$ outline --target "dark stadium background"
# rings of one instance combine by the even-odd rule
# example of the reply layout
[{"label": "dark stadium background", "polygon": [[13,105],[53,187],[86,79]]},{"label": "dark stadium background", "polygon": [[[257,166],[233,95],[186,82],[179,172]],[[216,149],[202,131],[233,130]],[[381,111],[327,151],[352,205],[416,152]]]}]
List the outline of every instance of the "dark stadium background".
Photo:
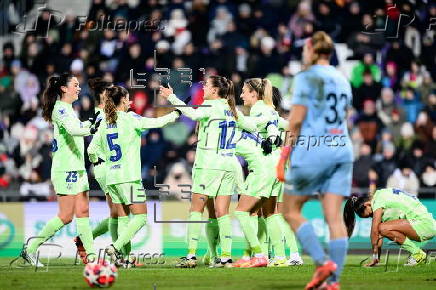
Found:
[{"label": "dark stadium background", "polygon": [[[134,111],[140,115],[155,117],[165,114],[169,109],[157,106],[163,102],[154,98],[157,68],[169,68],[169,82],[182,100],[192,95],[192,104],[199,104],[202,100],[201,80],[205,74],[220,74],[231,78],[236,83],[238,96],[244,79],[251,77],[269,78],[284,96],[281,112],[286,117],[292,92],[293,77],[300,69],[302,45],[316,30],[325,30],[337,44],[332,63],[345,73],[353,86],[353,108],[350,112],[349,127],[354,146],[355,160],[353,182],[356,191],[364,192],[369,184],[369,176],[377,178],[377,185],[402,187],[422,198],[436,199],[436,155],[435,34],[436,4],[425,1],[352,1],[348,0],[324,1],[225,1],[134,1],[118,0],[68,1],[2,1],[0,12],[1,23],[0,36],[1,51],[0,70],[0,201],[55,200],[50,180],[50,153],[52,130],[41,118],[40,101],[47,77],[71,70],[78,78],[82,89],[80,98],[74,105],[80,118],[85,120],[92,115],[94,101],[87,84],[88,79],[99,76],[129,88]],[[195,123],[183,117],[180,122],[163,129],[153,129],[144,134],[141,150],[142,177],[147,189],[155,189],[154,184],[169,184],[172,198],[180,198],[181,194],[177,184],[191,183],[190,171],[195,155]],[[122,28],[125,21],[148,23],[140,29],[128,31]],[[192,87],[185,81],[190,79],[177,68],[192,68]],[[98,190],[89,162],[91,189]],[[96,22],[112,29],[95,28]],[[108,23],[120,18],[118,27]],[[91,194],[104,197],[97,191]]]}]

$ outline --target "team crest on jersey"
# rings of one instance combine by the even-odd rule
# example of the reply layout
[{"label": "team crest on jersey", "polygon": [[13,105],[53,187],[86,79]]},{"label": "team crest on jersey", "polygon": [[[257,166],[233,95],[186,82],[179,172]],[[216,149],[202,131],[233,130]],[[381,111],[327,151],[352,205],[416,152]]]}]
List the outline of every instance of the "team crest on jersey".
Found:
[{"label": "team crest on jersey", "polygon": [[63,118],[67,116],[67,113],[65,108],[60,108],[58,111],[61,118]]}]

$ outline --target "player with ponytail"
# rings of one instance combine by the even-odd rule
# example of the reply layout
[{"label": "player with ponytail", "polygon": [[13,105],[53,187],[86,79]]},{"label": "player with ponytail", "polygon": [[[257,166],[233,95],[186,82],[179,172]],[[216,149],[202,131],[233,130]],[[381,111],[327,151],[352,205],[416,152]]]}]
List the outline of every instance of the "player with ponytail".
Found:
[{"label": "player with ponytail", "polygon": [[[106,185],[106,167],[103,160],[103,157],[100,157],[97,162],[93,164],[93,170],[95,178],[105,195],[110,212],[110,217],[99,222],[92,232],[94,240],[108,231],[109,231],[114,242],[117,238],[117,216],[116,209],[111,200]],[[95,114],[98,114],[97,121],[99,121],[104,118],[104,114],[103,110],[105,101],[106,89],[114,85],[110,82],[98,77],[88,80],[88,84],[94,96],[96,106],[95,107]],[[85,252],[80,238],[78,235],[74,240],[78,249],[78,254],[82,257]]]},{"label": "player with ponytail", "polygon": [[50,78],[46,89],[43,94],[42,103],[43,118],[54,126],[54,139],[52,143],[52,154],[53,158],[51,172],[51,179],[56,193],[59,206],[58,215],[46,223],[42,230],[24,248],[21,255],[27,262],[37,267],[43,266],[37,258],[37,250],[39,246],[50,238],[65,225],[70,223],[75,215],[76,219],[77,231],[81,238],[86,255],[83,259],[85,263],[96,258],[93,243],[92,233],[89,221],[88,182],[84,159],[84,136],[94,134],[97,130],[100,123],[95,117],[86,122],[81,122],[76,116],[71,104],[78,99],[80,88],[77,78],[70,74],[65,73],[59,76],[55,76]]},{"label": "player with ponytail", "polygon": [[[303,49],[303,63],[306,69],[295,76],[292,103],[289,115],[289,130],[291,134],[287,139],[277,166],[277,179],[285,181],[283,211],[286,220],[296,234],[303,248],[313,259],[317,267],[311,281],[306,285],[306,289],[315,289],[328,279],[326,289],[339,289],[339,279],[345,259],[348,247],[347,233],[341,212],[342,203],[344,198],[350,195],[353,163],[352,146],[347,127],[347,108],[351,106],[352,95],[350,83],[335,67],[331,66],[329,61],[334,49],[334,44],[329,35],[319,30],[307,41]],[[301,211],[304,204],[311,196],[321,193],[325,218],[330,230],[329,257],[327,256],[318,239],[311,224],[303,217]],[[339,138],[344,141],[342,147],[332,141]],[[310,137],[318,140],[315,145],[311,142]]]},{"label": "player with ponytail", "polygon": [[372,218],[371,235],[371,239],[373,260],[365,266],[374,266],[378,264],[380,260],[382,241],[383,237],[390,239],[403,247],[410,255],[408,260],[404,266],[414,266],[425,262],[426,258],[426,253],[419,248],[413,241],[422,242],[432,239],[436,234],[436,222],[425,206],[420,202],[416,196],[398,189],[389,188],[377,190],[372,197],[368,196],[353,196],[347,200],[343,212],[343,216],[347,230],[348,238],[352,236],[356,221],[356,215],[362,218]]},{"label": "player with ponytail", "polygon": [[231,196],[235,191],[237,179],[235,151],[236,143],[235,133],[236,127],[242,127],[251,131],[255,130],[255,126],[248,122],[243,115],[235,109],[234,90],[232,81],[222,76],[209,76],[206,81],[203,89],[205,101],[196,111],[177,98],[173,93],[172,89],[161,87],[160,95],[168,100],[173,105],[177,106],[180,111],[190,118],[199,122],[199,131],[196,155],[192,174],[193,178],[192,196],[188,228],[188,252],[186,257],[182,257],[175,267],[192,268],[197,265],[196,253],[201,229],[202,214],[209,199],[213,199],[216,219],[210,219],[210,229],[219,230],[219,235],[221,246],[221,257],[214,266],[219,267],[231,267],[232,226],[229,211]]},{"label": "player with ponytail", "polygon": [[[141,136],[144,131],[153,128],[160,128],[171,122],[173,122],[179,117],[180,113],[174,112],[158,118],[145,118],[133,113],[127,113],[131,103],[128,92],[125,88],[118,86],[106,88],[104,107],[104,118],[101,126],[88,148],[89,160],[95,164],[101,156],[106,167],[106,178],[105,182],[111,199],[116,209],[118,218],[117,227],[117,239],[104,250],[114,261],[118,267],[124,264],[128,267],[134,266],[135,261],[134,257],[130,257],[130,250],[129,243],[134,236],[146,223],[147,216],[146,197],[141,178],[141,160],[140,156]],[[129,220],[128,213],[132,213],[133,217]]]}]

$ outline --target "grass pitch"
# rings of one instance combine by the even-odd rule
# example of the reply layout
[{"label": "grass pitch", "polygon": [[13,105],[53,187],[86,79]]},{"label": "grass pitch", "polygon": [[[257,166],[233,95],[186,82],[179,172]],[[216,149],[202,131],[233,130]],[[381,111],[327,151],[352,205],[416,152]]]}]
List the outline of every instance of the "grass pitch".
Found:
[{"label": "grass pitch", "polygon": [[[304,256],[305,265],[301,266],[281,268],[233,269],[210,269],[200,264],[196,269],[174,269],[173,264],[175,259],[166,258],[164,265],[147,265],[143,267],[132,269],[120,269],[118,277],[112,289],[215,289],[303,289],[313,273],[313,265],[308,257]],[[360,289],[364,290],[377,289],[436,289],[436,261],[432,260],[429,264],[421,265],[414,267],[405,267],[401,265],[406,261],[406,256],[400,257],[400,265],[397,272],[397,256],[390,258],[387,269],[384,265],[373,268],[360,267],[360,263],[365,257],[351,254],[347,259],[347,263],[341,279],[341,289]],[[83,265],[73,265],[73,260],[66,259],[51,261],[49,267],[35,272],[35,268],[18,268],[9,266],[10,259],[1,258],[0,263],[0,289],[85,289],[89,288],[82,278]]]}]

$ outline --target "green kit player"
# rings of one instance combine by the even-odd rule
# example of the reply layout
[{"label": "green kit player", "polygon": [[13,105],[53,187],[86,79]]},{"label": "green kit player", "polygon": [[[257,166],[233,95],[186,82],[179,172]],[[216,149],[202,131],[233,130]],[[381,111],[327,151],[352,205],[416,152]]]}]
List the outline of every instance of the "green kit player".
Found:
[{"label": "green kit player", "polygon": [[[270,239],[275,254],[275,258],[269,266],[286,266],[286,258],[282,231],[283,217],[278,211],[277,206],[277,198],[282,190],[282,186],[275,176],[275,166],[278,160],[279,152],[277,148],[280,144],[279,130],[278,128],[279,116],[273,103],[273,91],[270,81],[266,79],[254,78],[245,81],[242,91],[241,98],[246,106],[250,107],[250,117],[255,118],[263,117],[265,121],[256,123],[257,130],[262,140],[259,146],[263,149],[263,154],[259,154],[260,149],[256,148],[259,153],[255,157],[260,164],[247,179],[250,184],[248,190],[251,192],[241,196],[235,214],[241,222],[244,232],[249,235],[248,240],[254,256],[247,265],[247,257],[244,257],[236,263],[242,267],[258,267],[267,266],[268,245]],[[247,221],[254,218],[249,217],[248,213],[253,210],[258,203],[260,197],[262,197],[261,204],[263,217],[259,218],[259,238],[256,239],[252,233],[253,227],[249,228]],[[262,250],[259,254],[258,243],[258,239]],[[261,233],[266,231],[266,235]],[[261,174],[262,178],[258,175]]]},{"label": "green kit player", "polygon": [[50,238],[65,225],[70,223],[75,215],[76,219],[77,229],[87,255],[83,261],[95,259],[92,233],[89,221],[88,179],[84,161],[84,143],[83,136],[94,134],[99,124],[94,118],[88,122],[81,122],[76,116],[71,104],[78,99],[80,88],[77,78],[69,74],[63,74],[58,77],[50,77],[48,86],[43,95],[42,106],[44,119],[54,125],[54,139],[52,143],[52,156],[51,179],[56,193],[59,206],[59,211],[57,216],[50,220],[36,236],[29,240],[29,244],[21,251],[21,256],[29,263],[38,267],[44,266],[38,259],[37,250],[39,246]]},{"label": "green kit player", "polygon": [[[106,167],[106,184],[110,196],[117,209],[118,223],[117,240],[104,250],[115,262],[120,267],[124,259],[123,254],[127,255],[131,253],[120,253],[123,248],[146,223],[147,216],[146,197],[141,178],[141,166],[140,157],[141,135],[146,129],[163,127],[167,124],[176,120],[180,114],[176,111],[159,118],[147,118],[134,114],[127,113],[130,103],[128,91],[124,87],[115,86],[106,89],[106,98],[104,110],[105,114],[101,127],[95,135],[88,149],[89,158],[92,163],[97,162],[100,156],[104,156],[104,163]],[[133,218],[129,222],[128,212],[133,213]],[[134,262],[127,259],[128,264]]]},{"label": "green kit player", "polygon": [[[110,212],[110,217],[103,220],[92,230],[93,240],[109,231],[110,231],[113,243],[117,238],[117,215],[116,208],[113,204],[108,192],[106,185],[106,167],[104,164],[104,157],[100,157],[97,162],[93,164],[94,168],[94,175],[97,182],[99,183],[100,187],[105,194]],[[103,113],[105,98],[105,90],[113,85],[113,84],[99,77],[88,80],[88,84],[93,93],[96,102],[95,113],[98,114],[97,121],[104,118],[104,111]],[[79,236],[76,236],[74,240],[78,250],[79,255],[83,258],[86,254],[83,244]]]},{"label": "green kit player", "polygon": [[429,240],[436,236],[436,222],[425,206],[420,202],[416,196],[398,189],[388,188],[376,191],[372,198],[366,196],[360,197],[354,196],[347,201],[344,210],[344,219],[347,227],[348,235],[352,235],[355,223],[355,214],[362,218],[372,218],[371,235],[371,241],[373,252],[373,261],[366,266],[374,266],[378,264],[380,258],[381,238],[385,237],[397,243],[411,254],[405,266],[413,266],[422,263],[426,260],[426,255],[413,241],[421,242]]},{"label": "green kit player", "polygon": [[231,256],[232,237],[231,220],[229,213],[229,208],[231,196],[234,192],[236,179],[235,160],[235,132],[237,125],[252,131],[256,128],[245,120],[244,116],[236,111],[235,104],[233,83],[222,76],[212,76],[206,79],[204,90],[204,106],[197,109],[189,107],[175,96],[171,88],[161,87],[160,94],[172,104],[178,106],[181,112],[193,120],[199,121],[199,131],[196,157],[192,172],[193,181],[191,206],[188,227],[188,253],[186,257],[181,258],[175,267],[190,268],[197,266],[196,252],[200,235],[202,215],[209,198],[213,198],[214,202],[217,228],[219,232],[221,251],[220,263],[216,263],[215,267],[231,267],[232,263]]}]

